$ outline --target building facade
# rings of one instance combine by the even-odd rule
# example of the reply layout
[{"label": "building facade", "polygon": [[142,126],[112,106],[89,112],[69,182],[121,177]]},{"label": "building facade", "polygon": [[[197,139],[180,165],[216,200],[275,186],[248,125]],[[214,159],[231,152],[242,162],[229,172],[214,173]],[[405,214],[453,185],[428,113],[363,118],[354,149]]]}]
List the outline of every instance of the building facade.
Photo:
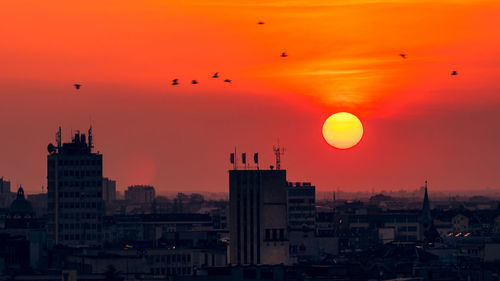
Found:
[{"label": "building facade", "polygon": [[61,135],[59,130],[57,141],[57,147],[49,143],[48,148],[49,153],[47,160],[48,214],[48,232],[47,243],[50,248],[55,245],[78,246],[96,246],[101,244],[102,238],[102,227],[104,212],[104,206],[102,198],[102,155],[93,152],[91,128],[88,133],[89,138],[87,143],[85,134],[76,133],[70,143],[61,144]]},{"label": "building facade", "polygon": [[285,170],[229,170],[230,211],[230,262],[234,265],[269,264],[289,264],[289,245],[287,227],[287,186]]},{"label": "building facade", "polygon": [[136,203],[151,203],[154,201],[155,197],[155,190],[153,186],[141,185],[135,185],[133,186],[129,186],[127,190],[125,192],[125,200],[130,201]]},{"label": "building facade", "polygon": [[288,205],[288,226],[290,230],[315,230],[315,224],[316,210],[315,207],[315,186],[312,186],[311,183],[306,182],[302,183],[299,182],[295,183],[289,182],[288,185],[287,195]]},{"label": "building facade", "polygon": [[10,187],[11,184],[10,181],[4,180],[3,176],[1,179],[0,177],[0,194],[9,193],[11,192]]},{"label": "building facade", "polygon": [[107,203],[109,203],[116,200],[116,181],[108,178],[103,178],[102,184],[103,186],[103,200]]}]

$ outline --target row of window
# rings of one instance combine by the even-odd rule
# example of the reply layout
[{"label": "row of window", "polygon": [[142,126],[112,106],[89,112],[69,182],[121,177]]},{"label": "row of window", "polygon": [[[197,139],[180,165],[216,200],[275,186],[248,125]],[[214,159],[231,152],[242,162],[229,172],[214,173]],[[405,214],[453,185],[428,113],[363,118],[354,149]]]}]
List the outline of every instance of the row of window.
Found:
[{"label": "row of window", "polygon": [[59,224],[59,231],[68,230],[77,230],[81,229],[86,230],[96,230],[101,231],[102,227],[102,225],[101,224],[81,223],[83,224]]},{"label": "row of window", "polygon": [[290,220],[289,225],[293,226],[310,225],[314,225],[314,222],[312,221],[291,221]]},{"label": "row of window", "polygon": [[151,263],[152,262],[160,263],[160,262],[169,264],[172,263],[187,263],[191,262],[191,255],[187,254],[167,254],[169,255],[164,255],[150,256],[149,258]]},{"label": "row of window", "polygon": [[265,232],[265,241],[283,241],[285,240],[285,236],[284,229],[266,229]]},{"label": "row of window", "polygon": [[59,204],[59,207],[62,209],[68,209],[83,208],[87,208],[100,209],[101,207],[101,202],[66,202],[68,203],[63,203]]},{"label": "row of window", "polygon": [[88,176],[86,177],[95,176],[101,176],[102,174],[102,170],[63,170],[62,173],[65,176],[70,176],[81,177]]},{"label": "row of window", "polygon": [[288,190],[288,195],[291,196],[309,196],[314,197],[315,195],[315,189],[308,189],[294,188]]},{"label": "row of window", "polygon": [[315,218],[314,214],[308,213],[290,213],[288,217],[291,219],[296,218],[309,218],[313,219]]},{"label": "row of window", "polygon": [[315,211],[315,206],[290,206],[289,209],[289,211]]},{"label": "row of window", "polygon": [[169,276],[178,275],[191,275],[192,273],[191,268],[189,267],[176,267],[174,268],[151,268],[151,274],[158,275],[165,275]]},{"label": "row of window", "polygon": [[59,198],[102,198],[102,193],[100,192],[94,193],[84,192],[86,193],[74,192],[59,192]]},{"label": "row of window", "polygon": [[101,218],[100,214],[96,213],[63,213],[60,215],[62,219],[96,219]]},{"label": "row of window", "polygon": [[89,166],[102,165],[102,161],[101,159],[87,160],[78,160],[74,159],[76,160],[59,160],[58,162],[59,166],[63,166],[61,165],[68,166]]},{"label": "row of window", "polygon": [[81,234],[66,234],[60,236],[61,240],[70,241],[75,241],[84,240],[95,241],[99,239],[99,240],[101,239],[101,235],[93,234],[79,235]]}]

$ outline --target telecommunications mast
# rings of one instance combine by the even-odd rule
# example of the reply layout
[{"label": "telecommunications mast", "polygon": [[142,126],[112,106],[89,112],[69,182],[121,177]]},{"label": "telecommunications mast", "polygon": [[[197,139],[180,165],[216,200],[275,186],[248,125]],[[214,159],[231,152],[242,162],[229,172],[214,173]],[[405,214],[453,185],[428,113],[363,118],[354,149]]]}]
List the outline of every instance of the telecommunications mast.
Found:
[{"label": "telecommunications mast", "polygon": [[285,149],[280,147],[279,142],[278,140],[278,144],[275,146],[273,146],[273,150],[275,155],[276,161],[276,169],[279,170],[280,170],[281,159],[281,155],[283,155],[285,151]]}]

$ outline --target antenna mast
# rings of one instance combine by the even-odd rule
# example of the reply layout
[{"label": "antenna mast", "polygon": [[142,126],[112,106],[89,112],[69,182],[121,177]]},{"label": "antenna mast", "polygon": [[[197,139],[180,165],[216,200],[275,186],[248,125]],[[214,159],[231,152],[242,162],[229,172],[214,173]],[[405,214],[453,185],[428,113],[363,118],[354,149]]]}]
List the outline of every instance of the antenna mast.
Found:
[{"label": "antenna mast", "polygon": [[90,125],[88,132],[88,142],[89,152],[91,152],[93,147],[92,138],[92,125]]},{"label": "antenna mast", "polygon": [[279,141],[278,139],[278,144],[275,146],[273,146],[273,150],[275,154],[276,162],[276,169],[279,170],[280,170],[281,159],[281,155],[283,155],[285,151],[285,149],[284,148],[280,148]]},{"label": "antenna mast", "polygon": [[56,134],[56,139],[58,151],[61,147],[61,126],[59,126],[58,132]]}]

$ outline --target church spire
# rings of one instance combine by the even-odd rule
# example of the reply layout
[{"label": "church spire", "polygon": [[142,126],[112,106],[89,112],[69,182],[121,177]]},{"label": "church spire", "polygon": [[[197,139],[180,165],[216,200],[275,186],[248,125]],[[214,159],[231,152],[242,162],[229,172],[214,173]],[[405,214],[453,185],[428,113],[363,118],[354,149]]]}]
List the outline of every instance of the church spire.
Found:
[{"label": "church spire", "polygon": [[423,205],[423,214],[430,213],[430,205],[428,195],[427,181],[425,181],[425,191]]}]

